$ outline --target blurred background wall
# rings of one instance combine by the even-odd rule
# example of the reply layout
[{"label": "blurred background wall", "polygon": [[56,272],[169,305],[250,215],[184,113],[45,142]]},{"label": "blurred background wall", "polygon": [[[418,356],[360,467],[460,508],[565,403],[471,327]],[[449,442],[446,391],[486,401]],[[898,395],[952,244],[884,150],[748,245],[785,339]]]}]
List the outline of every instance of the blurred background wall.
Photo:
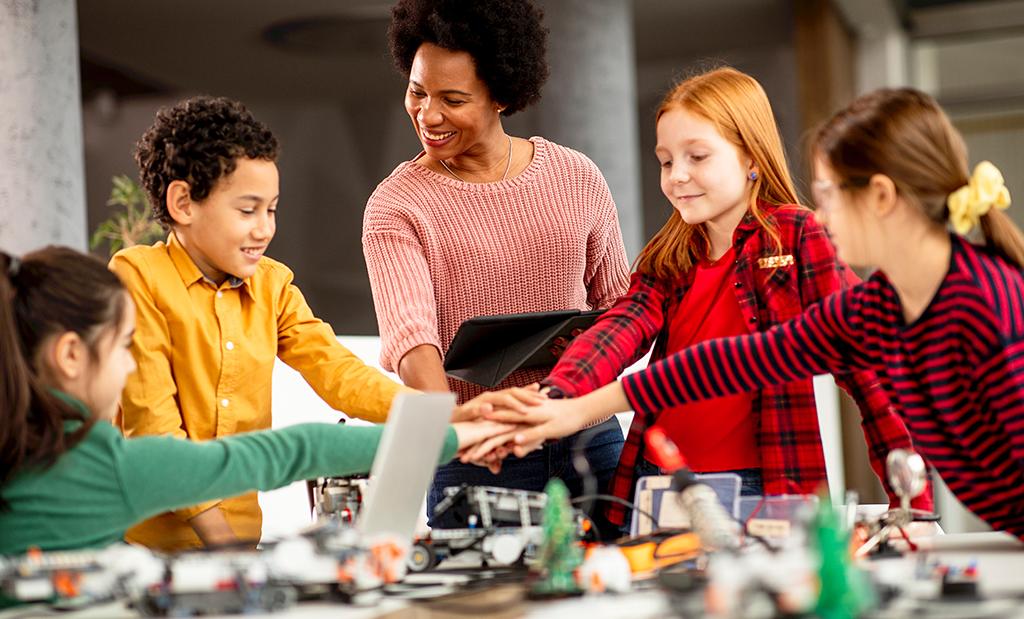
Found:
[{"label": "blurred background wall", "polygon": [[[106,216],[111,175],[134,172],[130,149],[159,107],[199,92],[242,99],[282,140],[282,195],[278,235],[268,253],[290,265],[314,309],[342,334],[373,334],[377,331],[360,244],[362,211],[373,188],[401,162],[418,154],[419,146],[403,106],[405,80],[391,65],[384,37],[391,3],[387,0],[307,0],[285,3],[268,0],[235,0],[140,3],[129,0],[87,0],[78,4],[82,75],[87,200],[90,230]],[[729,63],[757,76],[775,102],[781,125],[795,157],[801,125],[794,63],[794,6],[785,0],[730,0],[726,2],[639,0],[544,0],[552,73],[540,104],[508,119],[507,130],[521,136],[540,135],[585,152],[600,166],[611,184],[631,259],[668,216],[668,207],[660,193],[654,149],[653,113],[662,95],[675,79],[704,66]]]}]

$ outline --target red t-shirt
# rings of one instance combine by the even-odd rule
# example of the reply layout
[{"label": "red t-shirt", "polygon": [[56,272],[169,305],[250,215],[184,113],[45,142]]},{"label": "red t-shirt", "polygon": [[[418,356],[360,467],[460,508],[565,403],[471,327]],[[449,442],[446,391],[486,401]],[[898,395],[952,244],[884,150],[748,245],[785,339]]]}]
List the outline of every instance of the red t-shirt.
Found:
[{"label": "red t-shirt", "polygon": [[[660,426],[677,445],[691,469],[697,472],[711,472],[760,467],[760,457],[756,441],[757,421],[752,413],[753,394],[745,393],[739,395],[720,397],[666,409],[659,414],[655,425]],[[731,248],[715,262],[702,262],[696,266],[692,285],[669,320],[667,353],[672,354],[707,339],[750,334],[733,287],[735,266],[735,250]]]}]

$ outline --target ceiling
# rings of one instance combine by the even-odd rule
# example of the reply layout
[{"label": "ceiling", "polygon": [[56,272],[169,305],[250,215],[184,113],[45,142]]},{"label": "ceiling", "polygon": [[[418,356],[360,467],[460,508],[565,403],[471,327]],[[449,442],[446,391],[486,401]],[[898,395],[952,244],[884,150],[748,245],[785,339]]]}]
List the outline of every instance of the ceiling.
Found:
[{"label": "ceiling", "polygon": [[980,35],[989,36],[997,35],[1005,37],[1011,35],[1024,36],[1024,0],[898,0],[898,5],[911,36],[916,38],[959,37],[973,38]]},{"label": "ceiling", "polygon": [[[78,0],[83,96],[87,101],[98,94],[124,96],[193,93],[221,94],[245,100],[343,101],[358,106],[376,106],[383,100],[393,100],[405,85],[388,58],[385,34],[392,0],[179,0],[172,2],[140,2],[136,0]],[[1024,75],[1018,58],[1024,57],[1024,0],[874,0],[875,10],[889,2],[913,39],[936,49],[923,48],[935,58],[936,78],[969,95],[983,91],[1001,92],[1006,88],[986,85],[995,77]],[[680,66],[702,61],[705,54],[741,50],[753,55],[781,40],[792,40],[794,2],[807,0],[633,0],[638,74],[642,83],[646,66],[659,75],[663,66]],[[848,20],[863,20],[869,30],[878,10],[844,11]],[[599,0],[535,0],[542,5],[558,2],[590,2]],[[665,87],[660,80],[652,87],[659,92]],[[862,0],[847,0],[851,5],[859,8]]]},{"label": "ceiling", "polygon": [[139,90],[186,90],[249,96],[256,94],[265,99],[288,98],[290,92],[301,91],[308,97],[337,98],[353,94],[346,76],[382,75],[382,80],[360,79],[360,92],[389,85],[390,72],[384,36],[390,2],[383,0],[309,0],[282,2],[275,0],[177,0],[173,2],[139,2],[135,0],[79,0],[79,28],[84,82],[95,76],[114,80],[113,88],[126,87],[133,81]]},{"label": "ceiling", "polygon": [[[83,82],[86,98],[99,88],[127,95],[173,91],[212,92],[240,97],[287,98],[299,91],[306,98],[363,98],[369,101],[403,86],[388,58],[385,35],[392,0],[306,0],[287,2],[276,0],[177,0],[173,2],[139,2],[135,0],[78,0]],[[686,58],[703,50],[753,45],[779,39],[781,29],[791,29],[787,0],[634,0],[637,61]],[[544,4],[563,0],[539,0]]]}]

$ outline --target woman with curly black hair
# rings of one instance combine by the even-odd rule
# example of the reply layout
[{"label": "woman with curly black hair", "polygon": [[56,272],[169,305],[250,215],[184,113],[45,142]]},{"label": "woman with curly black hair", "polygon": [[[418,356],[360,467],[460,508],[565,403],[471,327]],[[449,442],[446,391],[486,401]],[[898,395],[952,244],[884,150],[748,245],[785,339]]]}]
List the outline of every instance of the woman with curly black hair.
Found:
[{"label": "woman with curly black hair", "polygon": [[[547,33],[540,10],[528,0],[400,0],[393,8],[389,34],[391,54],[399,70],[409,78],[404,104],[424,152],[399,165],[370,196],[364,217],[363,242],[382,340],[381,365],[398,373],[407,385],[429,391],[456,391],[463,402],[482,390],[465,382],[448,382],[441,361],[460,323],[473,316],[569,309],[601,309],[609,307],[628,287],[628,269],[615,207],[605,180],[593,162],[582,154],[537,137],[526,139],[507,135],[501,120],[537,101],[549,71],[545,57]],[[550,477],[561,476],[575,494],[582,486],[569,461],[572,438],[521,460],[507,459],[499,476],[456,463],[438,471],[428,502],[428,514],[441,498],[443,487],[469,483],[541,490]],[[589,443],[588,458],[602,485],[609,479],[616,465],[623,438],[616,421],[610,419]],[[544,370],[516,371],[499,386],[528,385],[544,377]]]}]

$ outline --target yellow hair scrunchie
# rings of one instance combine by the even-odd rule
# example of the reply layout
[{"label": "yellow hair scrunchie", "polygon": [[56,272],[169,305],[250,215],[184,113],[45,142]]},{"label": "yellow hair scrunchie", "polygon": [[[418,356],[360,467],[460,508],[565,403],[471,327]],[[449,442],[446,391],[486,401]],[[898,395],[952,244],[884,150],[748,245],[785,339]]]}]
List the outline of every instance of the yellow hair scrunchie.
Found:
[{"label": "yellow hair scrunchie", "polygon": [[1003,176],[995,165],[988,161],[982,161],[976,166],[968,184],[951,193],[947,199],[950,221],[958,234],[965,235],[979,222],[980,217],[988,213],[992,206],[1003,211],[1011,205],[1010,191],[1005,187]]}]

